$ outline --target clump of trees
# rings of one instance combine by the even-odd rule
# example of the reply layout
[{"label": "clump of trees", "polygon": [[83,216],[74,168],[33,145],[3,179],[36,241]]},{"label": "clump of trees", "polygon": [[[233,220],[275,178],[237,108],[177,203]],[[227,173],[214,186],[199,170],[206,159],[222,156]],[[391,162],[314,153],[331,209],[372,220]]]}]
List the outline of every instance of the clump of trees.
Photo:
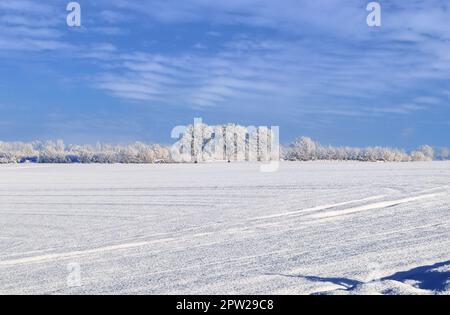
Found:
[{"label": "clump of trees", "polygon": [[378,161],[391,162],[426,161],[430,161],[435,159],[444,160],[449,159],[449,150],[444,148],[439,150],[439,154],[435,155],[435,151],[431,146],[425,145],[408,153],[406,151],[394,148],[384,147],[368,147],[364,148],[348,147],[341,147],[325,146],[307,137],[301,137],[296,140],[287,147],[283,148],[282,156],[285,160],[296,161],[331,160],[369,161],[374,162]]},{"label": "clump of trees", "polygon": [[57,141],[35,142],[28,143],[20,142],[0,142],[0,163],[25,163],[29,162],[40,163],[134,163],[167,163],[171,161],[169,148],[157,144],[153,145],[146,144],[139,142],[127,145],[112,145],[98,144],[94,146],[88,145],[72,145],[66,146],[62,140]]},{"label": "clump of trees", "polygon": [[177,142],[171,147],[172,157],[175,162],[192,162],[217,161],[262,161],[279,160],[280,158],[278,139],[272,128],[266,127],[256,127],[252,126],[248,127],[233,124],[210,126],[203,123],[195,123],[197,124],[187,126],[185,131]]}]

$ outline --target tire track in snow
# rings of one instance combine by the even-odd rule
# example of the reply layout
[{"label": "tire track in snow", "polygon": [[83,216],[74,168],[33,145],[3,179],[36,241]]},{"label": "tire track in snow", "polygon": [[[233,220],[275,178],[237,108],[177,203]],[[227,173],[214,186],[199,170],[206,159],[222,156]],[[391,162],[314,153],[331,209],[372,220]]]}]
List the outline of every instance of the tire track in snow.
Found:
[{"label": "tire track in snow", "polygon": [[269,219],[287,216],[309,212],[319,211],[346,205],[350,204],[355,203],[374,200],[379,199],[386,197],[386,195],[376,195],[378,196],[374,196],[366,198],[354,200],[338,203],[318,206],[306,209],[305,209],[277,214],[265,216],[251,218],[248,220],[260,220]]},{"label": "tire track in snow", "polygon": [[311,218],[318,219],[336,217],[340,216],[359,212],[385,208],[421,200],[434,198],[445,195],[445,193],[435,193],[433,194],[428,194],[412,197],[395,200],[375,203],[346,209],[342,210],[330,211],[322,213],[314,214],[310,215]]},{"label": "tire track in snow", "polygon": [[20,258],[17,259],[0,261],[0,267],[8,267],[18,265],[36,263],[40,263],[62,259],[75,258],[73,257],[85,256],[91,254],[96,254],[105,252],[109,252],[119,250],[123,250],[135,248],[142,247],[158,243],[171,241],[175,239],[172,238],[163,239],[141,242],[127,243],[123,244],[106,246],[93,249],[75,251],[35,256]]}]

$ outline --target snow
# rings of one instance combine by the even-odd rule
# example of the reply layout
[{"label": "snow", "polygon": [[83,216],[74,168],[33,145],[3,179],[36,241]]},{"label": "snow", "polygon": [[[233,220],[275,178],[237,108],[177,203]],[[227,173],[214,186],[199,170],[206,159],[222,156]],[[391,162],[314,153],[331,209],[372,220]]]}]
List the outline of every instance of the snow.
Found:
[{"label": "snow", "polygon": [[[261,173],[257,163],[233,163],[133,165],[38,165],[0,165],[0,294],[251,294],[450,294],[450,162],[384,163],[332,162],[282,162],[278,173]],[[80,267],[80,284],[69,283],[74,265]]]}]

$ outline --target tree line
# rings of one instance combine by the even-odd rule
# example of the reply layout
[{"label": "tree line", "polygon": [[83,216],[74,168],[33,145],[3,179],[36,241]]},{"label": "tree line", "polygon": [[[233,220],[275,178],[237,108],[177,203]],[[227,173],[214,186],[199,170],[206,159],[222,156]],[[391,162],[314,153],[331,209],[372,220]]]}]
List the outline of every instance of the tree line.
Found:
[{"label": "tree line", "polygon": [[[0,142],[0,164],[13,163],[99,163],[103,164],[124,163],[177,163],[181,161],[174,156],[174,147],[186,157],[180,162],[229,161],[265,161],[272,160],[301,161],[330,160],[344,161],[391,162],[399,162],[445,160],[450,159],[450,148],[435,148],[425,145],[408,152],[401,149],[385,147],[367,147],[363,148],[342,146],[338,147],[321,144],[307,137],[301,137],[286,146],[276,146],[276,152],[272,139],[273,135],[267,127],[256,128],[250,135],[246,134],[246,129],[238,125],[230,124],[212,127],[205,125],[188,127],[186,133],[176,142],[180,147],[138,142],[125,145],[98,144],[94,145],[65,145],[63,141],[5,142]],[[231,131],[226,133],[221,131],[219,139],[217,130]],[[216,150],[204,150],[214,146]]]}]

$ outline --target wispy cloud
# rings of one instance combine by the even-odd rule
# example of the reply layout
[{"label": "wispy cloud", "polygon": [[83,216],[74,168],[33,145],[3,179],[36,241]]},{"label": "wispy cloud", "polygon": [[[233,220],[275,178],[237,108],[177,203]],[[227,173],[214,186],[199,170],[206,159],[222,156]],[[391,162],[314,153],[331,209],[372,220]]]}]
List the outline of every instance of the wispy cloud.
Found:
[{"label": "wispy cloud", "polygon": [[[244,0],[215,3],[201,0],[173,1],[144,1],[132,3],[120,0],[115,0],[110,3],[125,12],[148,16],[153,21],[170,24],[207,22],[216,25],[246,24],[250,33],[256,28],[268,28],[280,32],[278,38],[258,34],[255,39],[250,35],[222,39],[220,51],[193,51],[188,48],[168,55],[143,54],[145,60],[131,60],[133,67],[129,67],[124,63],[108,74],[109,78],[127,85],[121,85],[102,82],[101,87],[121,97],[130,97],[131,86],[135,85],[138,93],[130,99],[153,100],[157,95],[167,102],[181,102],[187,106],[206,107],[222,105],[241,106],[250,100],[257,102],[262,106],[274,101],[296,107],[300,103],[305,112],[315,108],[319,112],[337,113],[340,107],[346,107],[349,99],[364,102],[388,95],[395,99],[407,89],[432,79],[445,79],[450,64],[448,42],[449,32],[444,20],[448,9],[441,1],[431,1],[429,5],[415,0],[408,5],[388,2],[384,5],[384,27],[378,31],[372,31],[365,24],[366,13],[365,4],[360,1],[349,1],[343,6],[341,1],[284,1]],[[413,96],[399,101],[379,101],[372,112],[396,114],[404,114],[426,109],[426,105],[437,103],[439,99],[428,95],[417,99]],[[360,108],[355,108],[353,112],[367,113],[362,103]],[[149,94],[141,93],[144,88],[149,87]],[[221,33],[208,31],[216,37]],[[333,105],[333,110],[322,109]]]},{"label": "wispy cloud", "polygon": [[78,76],[85,86],[105,96],[120,99],[122,104],[148,104],[150,108],[183,108],[192,112],[213,110],[240,113],[246,110],[253,113],[295,121],[306,116],[321,122],[339,119],[402,117],[435,112],[449,104],[448,75],[450,68],[450,30],[448,26],[449,4],[441,0],[399,2],[386,0],[382,2],[383,13],[382,27],[378,29],[369,28],[366,23],[366,2],[358,0],[323,0],[236,0],[220,1],[198,0],[143,0],[139,1],[103,0],[82,3],[83,25],[81,29],[69,29],[65,24],[65,6],[59,1],[1,0],[0,5],[0,52],[4,58],[15,58],[15,51],[25,59],[38,58],[51,50],[54,70],[71,77]]}]

